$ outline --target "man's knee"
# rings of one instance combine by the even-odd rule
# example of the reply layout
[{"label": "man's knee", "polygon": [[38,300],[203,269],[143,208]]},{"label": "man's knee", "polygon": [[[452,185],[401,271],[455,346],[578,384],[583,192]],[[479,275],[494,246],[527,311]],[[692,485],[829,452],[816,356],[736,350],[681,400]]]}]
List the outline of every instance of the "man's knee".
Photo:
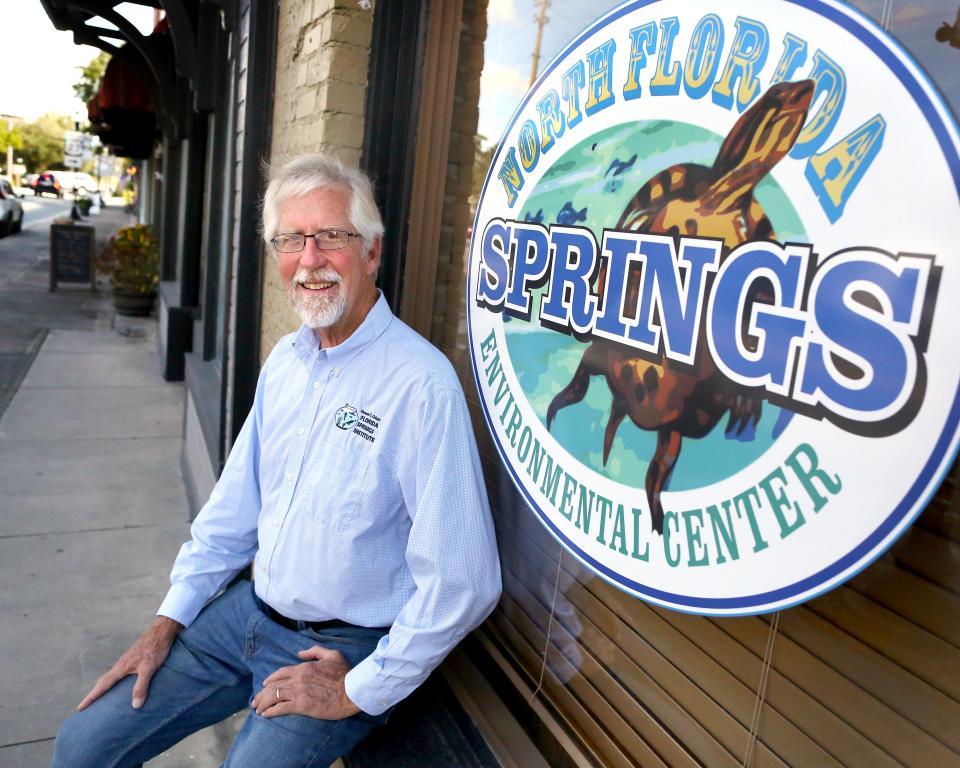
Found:
[{"label": "man's knee", "polygon": [[146,723],[138,727],[135,721],[123,716],[130,711],[130,700],[134,677],[124,679],[82,711],[72,713],[62,724],[55,739],[52,768],[102,768],[109,766],[127,768],[139,762],[124,762],[119,759],[126,754],[130,745],[136,743],[140,734]]},{"label": "man's knee", "polygon": [[102,768],[104,762],[103,745],[99,743],[97,728],[81,713],[74,713],[62,724],[56,736],[51,768]]}]

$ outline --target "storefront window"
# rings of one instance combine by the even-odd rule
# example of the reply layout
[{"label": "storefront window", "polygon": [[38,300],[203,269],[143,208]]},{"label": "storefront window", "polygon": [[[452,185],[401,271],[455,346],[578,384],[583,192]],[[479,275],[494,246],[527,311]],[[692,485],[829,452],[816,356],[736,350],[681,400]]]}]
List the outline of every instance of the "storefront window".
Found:
[{"label": "storefront window", "polygon": [[[945,765],[960,761],[960,685],[950,673],[960,662],[960,500],[954,492],[956,465],[927,509],[894,547],[852,580],[821,597],[773,615],[738,618],[703,618],[652,606],[614,588],[562,548],[534,516],[516,490],[490,439],[479,407],[467,344],[465,283],[471,221],[494,150],[517,105],[546,64],[584,28],[617,4],[608,2],[586,6],[569,0],[531,3],[518,0],[465,0],[437,285],[433,339],[455,363],[473,409],[500,542],[505,595],[488,626],[510,662],[584,753],[601,765],[740,765],[752,733],[759,736],[752,754],[755,765]],[[956,1],[855,0],[852,4],[890,32],[919,62],[955,114],[960,114],[960,21]],[[763,706],[755,712],[762,677],[766,675]]]},{"label": "storefront window", "polygon": [[496,142],[520,101],[546,64],[586,26],[618,3],[608,1],[589,5],[566,2],[520,2],[516,0],[491,0],[487,13],[487,35],[484,46],[484,67],[480,83],[480,114],[478,132],[484,149]]},{"label": "storefront window", "polygon": [[955,116],[960,114],[960,9],[954,0],[923,0],[911,2],[888,0],[852,0],[850,4],[867,14],[885,29],[903,46],[909,51],[926,72],[951,107]]}]

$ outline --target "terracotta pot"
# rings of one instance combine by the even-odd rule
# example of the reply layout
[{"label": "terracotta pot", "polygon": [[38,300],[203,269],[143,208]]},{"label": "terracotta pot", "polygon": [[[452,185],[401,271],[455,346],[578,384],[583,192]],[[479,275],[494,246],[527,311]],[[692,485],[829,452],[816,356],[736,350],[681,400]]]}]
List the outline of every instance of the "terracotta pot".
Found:
[{"label": "terracotta pot", "polygon": [[118,314],[125,316],[140,317],[149,316],[152,310],[156,296],[156,292],[144,293],[114,288],[113,293],[115,308]]}]

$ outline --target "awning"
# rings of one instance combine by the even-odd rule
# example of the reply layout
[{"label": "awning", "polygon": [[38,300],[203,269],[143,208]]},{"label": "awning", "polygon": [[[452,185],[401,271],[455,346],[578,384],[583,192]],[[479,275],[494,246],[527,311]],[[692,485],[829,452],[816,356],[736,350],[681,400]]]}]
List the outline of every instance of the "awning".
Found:
[{"label": "awning", "polygon": [[[146,86],[138,68],[139,61],[129,44],[121,47],[108,63],[98,92],[87,104],[88,116],[91,123],[91,131],[99,136],[102,142],[118,156],[134,158],[147,158],[151,155],[156,125],[156,109],[153,95]],[[154,36],[165,32],[157,31]]]}]

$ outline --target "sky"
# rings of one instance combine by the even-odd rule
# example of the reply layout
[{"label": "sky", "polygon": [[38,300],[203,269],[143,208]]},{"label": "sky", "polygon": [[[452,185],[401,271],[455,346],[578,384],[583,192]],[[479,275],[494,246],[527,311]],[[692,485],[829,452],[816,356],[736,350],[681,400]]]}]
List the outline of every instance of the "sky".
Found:
[{"label": "sky", "polygon": [[[39,0],[0,0],[0,28],[3,32],[2,50],[4,63],[0,70],[0,114],[19,116],[30,122],[48,111],[73,116],[78,112],[86,118],[85,106],[74,96],[72,85],[79,79],[79,70],[99,54],[99,48],[74,45],[72,33],[57,31],[47,16]],[[153,15],[152,9],[125,3],[117,8],[140,29],[150,29]]]},{"label": "sky", "polygon": [[[85,116],[84,106],[74,97],[72,85],[79,78],[79,70],[99,53],[94,47],[73,45],[72,33],[55,31],[39,0],[0,0],[0,30],[4,31],[2,48],[5,63],[15,62],[13,72],[0,71],[0,114],[12,114],[30,121],[49,111],[73,116],[79,112]],[[531,0],[489,0],[488,12],[487,65],[481,77],[481,132],[489,143],[497,140],[504,124],[526,91],[529,80],[536,3]],[[956,19],[958,0],[853,0],[853,4],[878,19],[886,12],[892,17],[892,30],[932,74],[956,112],[960,112],[960,51],[934,42],[932,34],[939,22]],[[541,66],[545,65],[573,35],[617,1],[599,0],[586,9],[569,2],[551,2],[541,53]],[[140,28],[149,30],[152,22],[152,9],[124,2],[116,7]]]},{"label": "sky", "polygon": [[[485,147],[497,142],[503,129],[528,88],[536,26],[537,0],[489,0],[487,37],[485,43],[485,65],[481,77],[480,117],[478,131]],[[886,27],[919,62],[933,79],[958,118],[960,118],[960,50],[935,41],[934,32],[942,22],[954,23],[958,16],[959,0],[848,0],[856,7],[876,20],[887,19]],[[619,4],[619,0],[593,0],[589,4],[570,0],[550,0],[541,49],[540,66],[544,67],[577,33],[613,6]]]},{"label": "sky", "polygon": [[[485,65],[481,75],[480,115],[478,133],[484,137],[483,145],[488,146],[498,141],[504,126],[529,87],[534,40],[536,33],[536,10],[540,3],[533,0],[488,0],[488,28],[485,46]],[[591,3],[563,2],[551,2],[547,14],[547,20],[541,45],[539,68],[543,68],[581,30],[612,7],[619,4],[619,0],[595,0]]]}]

